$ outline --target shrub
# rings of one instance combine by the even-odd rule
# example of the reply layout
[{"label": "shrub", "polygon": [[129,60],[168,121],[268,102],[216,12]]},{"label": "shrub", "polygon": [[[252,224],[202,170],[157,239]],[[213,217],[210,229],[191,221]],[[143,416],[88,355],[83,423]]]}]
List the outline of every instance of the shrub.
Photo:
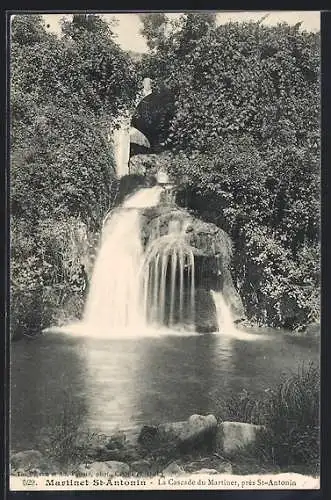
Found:
[{"label": "shrub", "polygon": [[[89,231],[86,225],[76,218],[62,219],[43,219],[34,229],[33,234],[29,233],[29,224],[18,218],[12,217],[11,250],[11,329],[13,337],[20,337],[23,333],[32,334],[37,332],[53,323],[62,324],[69,320],[79,319],[83,309],[88,279],[91,272],[96,246],[97,235]],[[84,265],[86,276],[82,275],[82,265]]]},{"label": "shrub", "polygon": [[257,398],[246,391],[232,397],[219,410],[219,419],[224,420],[241,421],[266,426],[258,435],[256,444],[246,452],[252,454],[258,459],[282,470],[301,470],[310,473],[319,473],[320,449],[319,443],[320,421],[320,372],[318,366],[311,364],[307,366],[301,365],[296,373],[285,376],[278,386],[265,392],[262,397]]},{"label": "shrub", "polygon": [[288,468],[292,466],[299,466],[313,468],[314,472],[318,470],[320,453],[319,442],[320,418],[319,404],[320,384],[320,372],[317,366],[311,365],[307,367],[302,366],[297,373],[284,379],[280,385],[271,393],[265,405],[263,419],[268,430],[266,441],[270,455],[282,468]]},{"label": "shrub", "polygon": [[232,23],[216,26],[212,18],[186,13],[173,23],[161,17],[144,21],[144,33],[150,42],[151,52],[140,62],[141,70],[154,79],[156,86],[166,85],[176,96],[174,117],[169,128],[165,145],[178,153],[170,172],[182,185],[182,202],[199,216],[217,224],[229,233],[234,244],[234,274],[250,319],[267,325],[300,328],[319,317],[319,207],[320,201],[319,134],[319,64],[320,33],[310,33],[285,23],[271,27],[258,22]]}]

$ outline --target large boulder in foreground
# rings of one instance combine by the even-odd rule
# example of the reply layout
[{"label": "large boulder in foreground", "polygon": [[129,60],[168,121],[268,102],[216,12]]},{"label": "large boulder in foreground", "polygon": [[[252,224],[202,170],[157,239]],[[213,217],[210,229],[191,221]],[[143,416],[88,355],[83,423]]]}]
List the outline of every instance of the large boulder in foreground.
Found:
[{"label": "large boulder in foreground", "polygon": [[217,421],[214,415],[209,415],[205,416],[201,415],[193,415],[186,421],[161,424],[157,426],[144,426],[141,431],[137,442],[143,447],[151,450],[172,447],[184,450],[189,449],[195,449],[201,447],[205,447],[214,442],[217,428]]},{"label": "large boulder in foreground", "polygon": [[228,422],[227,421],[220,423],[217,430],[216,441],[217,451],[225,456],[230,456],[239,450],[255,443],[259,431],[262,431],[265,427],[248,423],[236,422]]}]

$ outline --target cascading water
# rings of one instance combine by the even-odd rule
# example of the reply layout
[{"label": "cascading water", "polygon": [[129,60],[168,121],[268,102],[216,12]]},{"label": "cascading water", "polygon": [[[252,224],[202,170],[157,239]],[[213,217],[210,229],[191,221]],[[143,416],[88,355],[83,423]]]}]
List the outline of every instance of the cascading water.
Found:
[{"label": "cascading water", "polygon": [[142,244],[140,230],[140,216],[143,209],[159,205],[161,193],[164,188],[158,185],[152,188],[143,188],[125,200],[122,206],[106,215],[103,226],[100,248],[96,259],[82,321],[61,327],[55,329],[77,335],[101,337],[114,337],[145,335],[176,332],[179,326],[184,326],[184,331],[180,329],[180,334],[191,333],[195,328],[195,273],[194,250],[187,242],[186,237],[187,224],[174,219],[168,223],[168,234],[160,235],[160,228],[158,224],[150,236],[145,252]]},{"label": "cascading water", "polygon": [[211,292],[215,305],[216,309],[217,319],[218,328],[220,332],[229,333],[235,331],[235,327],[231,311],[224,298],[223,294],[219,291],[211,290]]},{"label": "cascading water", "polygon": [[222,292],[220,291],[210,290],[215,304],[217,317],[218,328],[219,332],[222,336],[238,340],[247,341],[265,340],[269,340],[272,338],[270,336],[261,334],[251,333],[241,329],[237,329],[237,328],[234,322],[230,307],[228,305],[225,300]]},{"label": "cascading water", "polygon": [[151,237],[146,252],[143,271],[144,313],[148,323],[166,325],[173,327],[176,323],[181,325],[184,323],[192,329],[195,321],[195,269],[193,248],[186,241],[185,236],[186,226],[180,227],[179,221],[171,221],[168,227],[168,234],[158,237],[158,229]]},{"label": "cascading water", "polygon": [[155,187],[142,189],[127,199],[122,206],[114,212],[104,226],[100,248],[95,265],[91,282],[90,289],[84,312],[84,323],[90,326],[92,331],[103,333],[136,330],[145,326],[145,317],[141,307],[141,279],[140,270],[144,259],[139,226],[140,209],[158,205],[162,188],[156,185]]},{"label": "cascading water", "polygon": [[[122,205],[106,215],[103,226],[100,248],[98,252],[90,285],[82,322],[59,328],[75,334],[102,337],[140,336],[179,332],[183,334],[195,331],[201,317],[200,303],[195,303],[198,293],[200,270],[195,261],[196,249],[190,245],[190,236],[192,229],[192,218],[175,213],[169,219],[167,211],[164,216],[158,214],[155,221],[149,227],[149,236],[145,251],[141,237],[140,218],[144,209],[158,206],[164,187],[158,185],[151,188],[144,188],[127,198]],[[221,333],[231,334],[236,331],[230,309],[221,292],[210,290],[216,307],[218,328]]]}]

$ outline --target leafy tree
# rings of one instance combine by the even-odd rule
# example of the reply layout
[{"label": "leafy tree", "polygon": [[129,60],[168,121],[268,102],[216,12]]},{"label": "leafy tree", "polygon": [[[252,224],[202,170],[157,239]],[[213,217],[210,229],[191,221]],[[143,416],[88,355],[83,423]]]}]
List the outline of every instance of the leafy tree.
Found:
[{"label": "leafy tree", "polygon": [[[107,115],[109,120],[113,119],[126,109],[131,107],[137,91],[137,81],[131,60],[114,41],[114,35],[109,25],[96,15],[74,15],[72,21],[64,21],[62,27],[64,35],[65,58],[62,62],[63,73],[63,80],[69,76],[68,86],[70,91],[75,94],[76,98],[84,109],[88,107],[99,115]],[[68,67],[72,69],[68,75]]]},{"label": "leafy tree", "polygon": [[149,13],[147,14],[140,14],[139,17],[141,21],[143,26],[141,30],[141,33],[146,39],[147,46],[152,50],[157,49],[157,48],[165,37],[165,33],[168,22],[165,13]]},{"label": "leafy tree", "polygon": [[[175,113],[166,140],[167,146],[176,153],[171,172],[182,182],[180,198],[200,216],[218,224],[229,232],[236,246],[234,270],[249,316],[262,323],[297,327],[318,318],[318,294],[319,286],[318,257],[319,227],[319,116],[319,34],[299,31],[299,25],[291,26],[284,23],[274,27],[263,26],[259,23],[231,23],[215,26],[214,20],[197,15],[183,16],[157,47],[142,60],[140,72],[155,79],[157,88],[164,84],[175,96]],[[302,267],[303,254],[311,265]]]},{"label": "leafy tree", "polygon": [[[136,82],[130,60],[113,41],[110,27],[96,16],[74,16],[72,22],[65,22],[63,28],[65,36],[61,39],[45,31],[41,17],[15,16],[12,27],[12,85],[11,90],[12,124],[12,205],[14,213],[31,217],[35,211],[34,219],[53,212],[56,216],[62,213],[81,215],[86,222],[91,221],[97,224],[109,204],[110,186],[115,173],[111,145],[107,140],[107,133],[114,125],[114,119],[125,109],[131,105],[136,89]],[[33,26],[32,33],[38,33],[38,39],[21,35]],[[54,190],[54,184],[60,189]]]},{"label": "leafy tree", "polygon": [[[115,175],[112,145],[108,138],[116,124],[116,119],[125,110],[131,107],[136,93],[136,80],[131,59],[115,43],[111,27],[95,15],[74,16],[72,21],[63,23],[63,36],[59,37],[46,31],[42,16],[18,15],[13,18],[11,29],[11,162],[12,262],[12,308],[17,317],[23,316],[23,325],[29,325],[24,318],[45,317],[35,312],[39,309],[45,311],[46,303],[41,290],[49,285],[58,297],[57,287],[60,283],[70,287],[69,277],[61,271],[63,264],[58,258],[58,248],[63,238],[64,225],[68,234],[82,223],[92,235],[99,228],[103,217],[114,198]],[[52,251],[45,261],[45,248],[47,244],[45,220],[54,233]],[[52,267],[52,279],[47,272],[49,263]],[[80,263],[75,260],[76,272]]]}]

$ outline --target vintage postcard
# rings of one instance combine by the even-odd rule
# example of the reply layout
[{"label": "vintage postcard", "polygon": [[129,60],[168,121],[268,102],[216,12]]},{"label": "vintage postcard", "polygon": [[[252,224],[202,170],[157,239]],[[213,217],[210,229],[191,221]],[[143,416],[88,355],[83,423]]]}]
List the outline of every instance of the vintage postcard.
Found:
[{"label": "vintage postcard", "polygon": [[289,11],[123,12],[15,12],[9,13],[10,169],[10,456],[9,485],[11,491],[172,490],[320,489],[320,11]]}]

